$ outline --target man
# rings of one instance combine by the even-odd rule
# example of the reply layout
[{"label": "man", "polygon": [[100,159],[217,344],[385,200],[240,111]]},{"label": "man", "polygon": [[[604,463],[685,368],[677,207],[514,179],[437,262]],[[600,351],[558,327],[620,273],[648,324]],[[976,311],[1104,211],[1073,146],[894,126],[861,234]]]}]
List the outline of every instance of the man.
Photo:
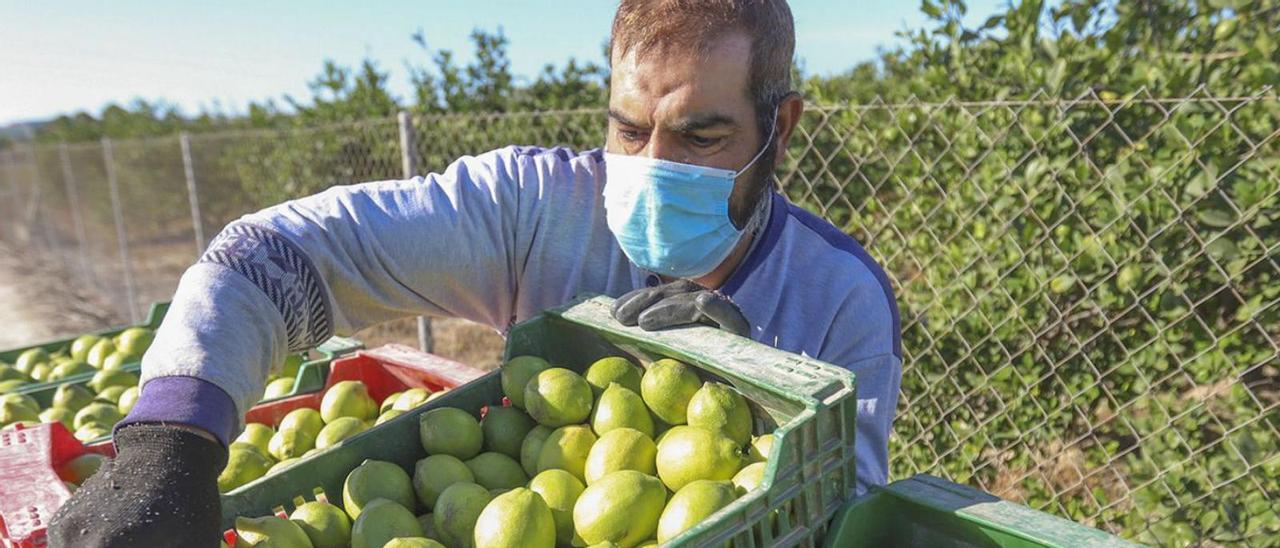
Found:
[{"label": "man", "polygon": [[114,432],[118,454],[59,511],[50,532],[55,545],[129,546],[210,544],[219,532],[218,493],[214,484],[245,411],[261,396],[269,365],[281,363],[287,352],[308,349],[332,335],[415,314],[462,317],[502,329],[587,291],[621,297],[614,311],[620,321],[652,330],[697,322],[710,323],[768,344],[849,368],[856,374],[859,403],[856,446],[859,489],[887,480],[887,445],[901,374],[897,308],[886,276],[859,245],[836,228],[788,203],[773,187],[772,172],[801,116],[803,101],[791,90],[790,71],[794,47],[793,20],[784,0],[623,0],[613,23],[608,133],[604,149],[576,154],[568,150],[512,147],[456,161],[442,175],[341,187],[252,214],[230,224],[182,279],[168,315],[144,361],[143,389],[136,407]]}]

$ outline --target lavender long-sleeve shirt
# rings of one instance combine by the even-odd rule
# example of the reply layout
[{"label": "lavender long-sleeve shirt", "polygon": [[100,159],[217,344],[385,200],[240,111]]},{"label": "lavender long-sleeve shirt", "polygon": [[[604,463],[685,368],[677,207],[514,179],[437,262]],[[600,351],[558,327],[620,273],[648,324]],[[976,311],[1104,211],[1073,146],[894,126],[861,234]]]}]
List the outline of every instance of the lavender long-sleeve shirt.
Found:
[{"label": "lavender long-sleeve shirt", "polygon": [[[443,174],[338,187],[243,217],[226,228],[182,278],[170,310],[143,362],[142,396],[123,424],[160,421],[200,426],[226,443],[238,433],[244,412],[261,397],[269,368],[289,352],[311,348],[334,334],[347,334],[379,322],[421,314],[460,317],[505,330],[511,325],[587,291],[615,296],[659,281],[630,263],[606,226],[602,193],[605,183],[604,158],[599,150],[578,154],[563,148],[510,147],[456,161]],[[887,276],[858,243],[829,224],[773,194],[767,223],[758,233],[744,261],[721,288],[742,308],[756,341],[846,367],[856,374],[858,406],[856,453],[859,490],[887,481],[887,440],[894,416],[901,374],[898,309]]]}]

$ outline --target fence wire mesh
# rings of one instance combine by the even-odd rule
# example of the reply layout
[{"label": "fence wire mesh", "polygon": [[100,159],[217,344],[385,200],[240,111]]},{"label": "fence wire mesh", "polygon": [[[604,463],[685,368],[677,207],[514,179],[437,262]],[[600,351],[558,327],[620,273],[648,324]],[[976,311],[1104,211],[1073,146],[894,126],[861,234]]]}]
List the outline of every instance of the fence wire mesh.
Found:
[{"label": "fence wire mesh", "polygon": [[[901,399],[891,447],[892,477],[929,472],[1138,540],[1160,544],[1270,542],[1280,537],[1280,160],[1280,99],[1269,88],[1251,96],[1221,97],[1202,90],[1187,97],[1034,95],[1020,100],[973,102],[876,101],[862,105],[809,106],[778,172],[779,187],[791,198],[856,237],[890,271],[901,307],[905,360]],[[243,213],[340,184],[401,177],[407,161],[421,172],[440,171],[458,157],[517,143],[593,148],[605,140],[603,110],[411,117],[409,148],[401,146],[399,123],[390,119],[294,130],[246,131],[190,135],[186,167],[178,137],[113,143],[112,155],[120,188],[126,246],[117,241],[101,143],[19,148],[0,153],[0,191],[5,199],[0,235],[13,246],[50,255],[110,300],[118,315],[169,295],[202,241]],[[134,302],[123,302],[125,270],[134,273]]]}]

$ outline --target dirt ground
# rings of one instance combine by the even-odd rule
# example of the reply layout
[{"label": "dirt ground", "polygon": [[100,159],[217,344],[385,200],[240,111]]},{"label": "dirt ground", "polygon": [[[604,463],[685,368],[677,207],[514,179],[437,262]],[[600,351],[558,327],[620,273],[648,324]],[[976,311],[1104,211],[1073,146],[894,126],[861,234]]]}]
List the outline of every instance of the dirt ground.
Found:
[{"label": "dirt ground", "polygon": [[[88,332],[127,324],[128,320],[113,303],[110,295],[98,295],[76,282],[73,274],[64,270],[56,263],[22,255],[4,242],[0,242],[0,350],[29,345],[53,339],[70,337]],[[488,327],[457,319],[434,319],[433,326],[436,354],[485,369],[496,368],[500,362],[504,342],[501,336]],[[394,342],[417,347],[416,319],[390,322],[363,330],[354,336],[370,347]],[[144,286],[160,285],[158,280],[149,279],[144,271],[140,277]],[[176,284],[176,280],[169,280],[164,285],[170,287]]]}]

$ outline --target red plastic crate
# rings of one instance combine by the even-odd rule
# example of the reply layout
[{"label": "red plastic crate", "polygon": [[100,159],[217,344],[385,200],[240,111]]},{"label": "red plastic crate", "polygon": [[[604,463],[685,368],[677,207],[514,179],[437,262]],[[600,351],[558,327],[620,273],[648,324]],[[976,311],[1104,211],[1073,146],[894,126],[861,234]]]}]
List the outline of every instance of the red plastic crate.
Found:
[{"label": "red plastic crate", "polygon": [[[46,546],[45,527],[53,514],[71,495],[55,471],[74,458],[93,451],[114,458],[114,445],[109,441],[90,446],[81,443],[60,422],[24,429],[0,431],[0,531],[8,547],[23,548]],[[372,398],[379,402],[390,394],[412,388],[426,388],[435,391],[459,386],[484,375],[485,371],[401,345],[392,344],[374,349],[360,351],[350,357],[334,360],[324,390],[253,406],[246,415],[245,420],[275,426],[289,411],[305,407],[318,409],[325,391],[338,382],[346,380],[359,380],[365,383]]]}]

